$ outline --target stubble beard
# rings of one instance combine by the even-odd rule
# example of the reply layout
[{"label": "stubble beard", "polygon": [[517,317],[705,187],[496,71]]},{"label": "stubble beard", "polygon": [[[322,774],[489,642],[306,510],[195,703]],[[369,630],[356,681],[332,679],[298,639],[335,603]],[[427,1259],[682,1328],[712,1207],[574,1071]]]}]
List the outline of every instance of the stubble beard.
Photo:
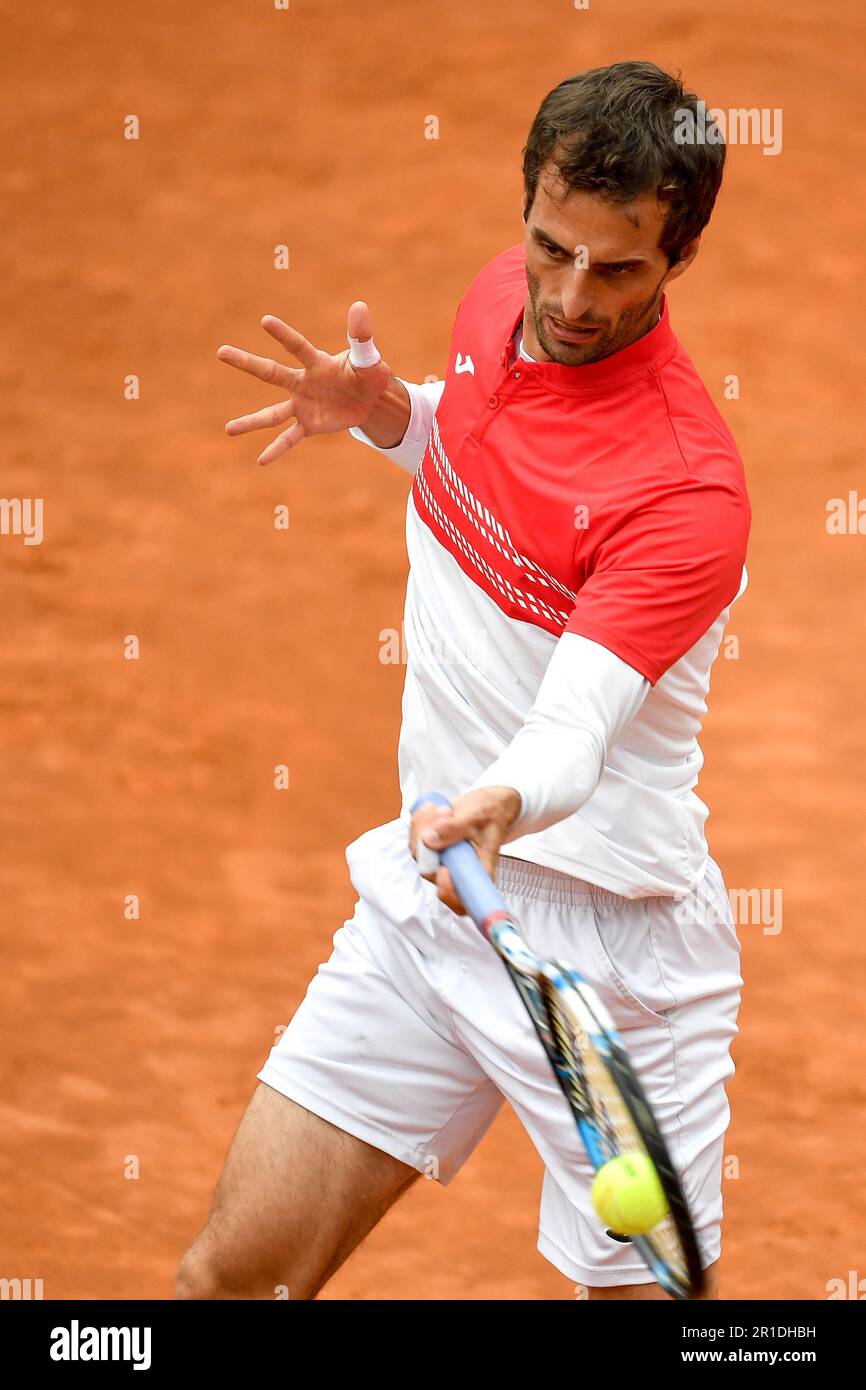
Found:
[{"label": "stubble beard", "polygon": [[637,340],[657,324],[662,294],[662,280],[647,299],[624,310],[615,322],[603,325],[602,331],[592,342],[567,344],[552,337],[546,325],[546,315],[551,312],[555,318],[562,320],[562,315],[554,312],[555,306],[541,302],[540,280],[527,269],[526,275],[537,339],[548,358],[559,365],[578,366],[601,360],[621,350]]}]

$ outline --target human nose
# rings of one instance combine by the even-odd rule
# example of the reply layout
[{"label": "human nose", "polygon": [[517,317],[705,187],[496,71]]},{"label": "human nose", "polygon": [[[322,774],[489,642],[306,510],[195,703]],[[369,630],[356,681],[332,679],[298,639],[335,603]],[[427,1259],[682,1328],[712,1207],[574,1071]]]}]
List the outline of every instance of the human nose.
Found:
[{"label": "human nose", "polygon": [[562,310],[564,319],[571,323],[579,321],[591,307],[591,299],[587,270],[573,267],[570,271],[562,287]]}]

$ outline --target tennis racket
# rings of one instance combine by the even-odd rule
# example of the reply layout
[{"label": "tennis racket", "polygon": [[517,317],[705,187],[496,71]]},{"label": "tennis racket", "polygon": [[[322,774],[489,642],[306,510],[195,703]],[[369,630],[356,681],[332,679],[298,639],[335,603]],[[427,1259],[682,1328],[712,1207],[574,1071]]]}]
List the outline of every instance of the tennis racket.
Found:
[{"label": "tennis racket", "polygon": [[[576,971],[561,963],[539,957],[528,948],[471,843],[464,840],[439,852],[439,860],[449,871],[458,894],[477,927],[499,955],[524,1004],[573,1115],[588,1156],[596,1172],[614,1156],[641,1152],[650,1158],[667,1200],[668,1212],[651,1230],[635,1236],[625,1232],[607,1232],[614,1239],[632,1242],[659,1284],[675,1299],[696,1298],[703,1290],[704,1276],[685,1194],[648,1100],[628,1058],[625,1046],[598,994]],[[439,793],[428,793],[415,802],[412,813],[429,804],[450,807],[450,802]]]}]

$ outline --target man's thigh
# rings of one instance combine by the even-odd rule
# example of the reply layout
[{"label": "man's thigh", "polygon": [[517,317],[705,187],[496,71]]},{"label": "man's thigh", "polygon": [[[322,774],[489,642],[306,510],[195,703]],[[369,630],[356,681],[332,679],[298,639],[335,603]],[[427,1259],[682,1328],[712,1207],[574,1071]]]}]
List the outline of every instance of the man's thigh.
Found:
[{"label": "man's thigh", "polygon": [[238,1128],[226,1160],[207,1225],[182,1263],[178,1289],[180,1296],[206,1298],[311,1298],[418,1175],[416,1171],[388,1154],[344,1132],[260,1082]]}]

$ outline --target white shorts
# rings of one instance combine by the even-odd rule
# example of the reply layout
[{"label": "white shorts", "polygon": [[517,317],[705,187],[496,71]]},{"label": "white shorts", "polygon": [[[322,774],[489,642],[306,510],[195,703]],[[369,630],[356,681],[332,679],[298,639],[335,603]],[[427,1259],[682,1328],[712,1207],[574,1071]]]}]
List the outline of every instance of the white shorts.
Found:
[{"label": "white shorts", "polygon": [[[333,954],[316,974],[299,1009],[258,1075],[263,1082],[349,1133],[446,1184],[469,1158],[506,1098],[522,1121],[545,1165],[537,1248],[563,1273],[588,1287],[650,1282],[652,1277],[632,1247],[608,1238],[590,1203],[591,1169],[571,1116],[519,998],[499,958],[467,917],[459,917],[438,900],[434,885],[420,878],[408,847],[406,824],[398,819],[365,833],[345,853],[359,899],[352,919],[335,933]],[[739,946],[720,870],[713,860],[692,900],[665,898],[625,899],[553,869],[502,856],[496,881],[528,943],[540,954],[568,961],[600,992],[625,1040],[681,1175],[706,1266],[720,1256],[722,1145],[730,1116],[724,1085],[734,1072],[730,1053],[740,998]]]}]

